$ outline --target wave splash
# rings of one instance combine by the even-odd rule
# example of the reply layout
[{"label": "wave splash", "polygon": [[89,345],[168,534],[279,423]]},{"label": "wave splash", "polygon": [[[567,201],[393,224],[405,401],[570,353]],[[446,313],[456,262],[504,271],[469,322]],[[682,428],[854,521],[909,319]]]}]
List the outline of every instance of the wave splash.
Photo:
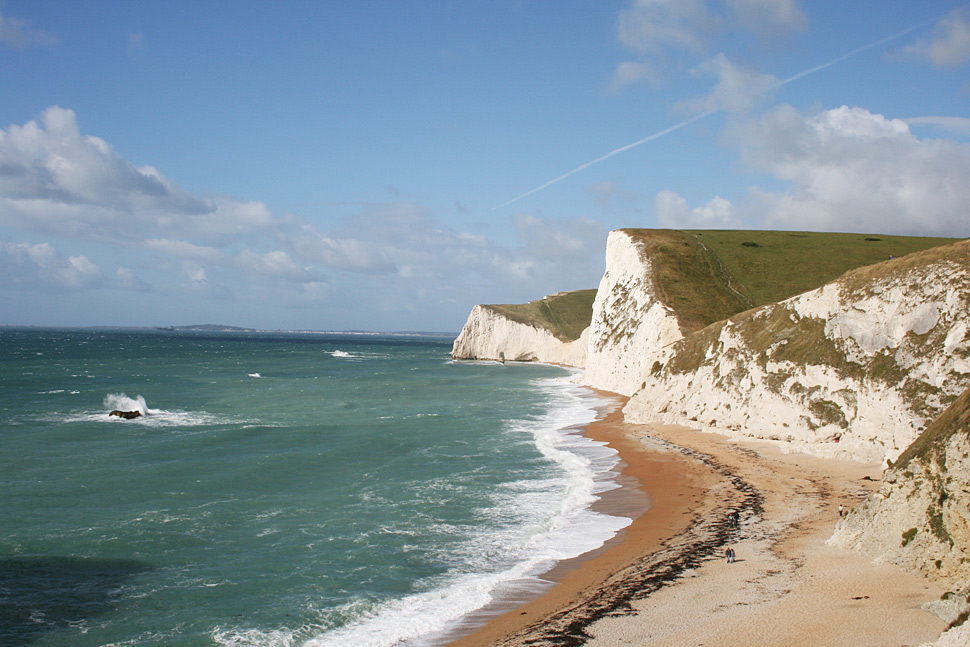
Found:
[{"label": "wave splash", "polygon": [[137,395],[135,399],[131,398],[124,393],[113,393],[105,396],[103,402],[103,406],[107,409],[112,410],[131,411],[138,410],[144,417],[152,413],[147,406],[145,399],[142,395]]}]

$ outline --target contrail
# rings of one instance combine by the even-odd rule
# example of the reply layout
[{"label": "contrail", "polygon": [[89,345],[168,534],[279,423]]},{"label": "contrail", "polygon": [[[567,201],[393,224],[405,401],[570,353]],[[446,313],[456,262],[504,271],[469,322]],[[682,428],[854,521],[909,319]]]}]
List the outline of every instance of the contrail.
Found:
[{"label": "contrail", "polygon": [[[710,109],[636,141],[611,151],[597,158],[587,162],[535,188],[490,209],[488,213],[498,210],[536,193],[569,177],[583,170],[606,160],[616,155],[667,135],[705,118],[720,110]],[[779,88],[844,61],[863,52],[900,38],[941,20],[942,16],[922,22],[896,33],[852,50],[817,66],[805,70],[776,83],[774,88]]]},{"label": "contrail", "polygon": [[804,77],[832,66],[865,51],[879,46],[900,38],[934,23],[938,22],[942,16],[926,20],[901,31],[850,51],[827,62],[798,73],[778,83],[776,87],[781,87]]},{"label": "contrail", "polygon": [[509,205],[546,188],[576,173],[616,155],[669,134],[708,116],[717,110],[711,109],[667,128],[647,136],[637,141],[614,150],[600,157],[585,163],[564,174],[489,210],[489,213]]}]

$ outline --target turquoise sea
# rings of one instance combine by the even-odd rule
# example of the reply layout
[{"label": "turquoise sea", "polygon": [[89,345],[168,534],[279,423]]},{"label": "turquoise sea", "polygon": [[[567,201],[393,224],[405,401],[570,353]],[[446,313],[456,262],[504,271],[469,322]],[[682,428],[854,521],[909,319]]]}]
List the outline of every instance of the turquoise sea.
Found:
[{"label": "turquoise sea", "polygon": [[[556,562],[598,547],[629,521],[590,510],[598,495],[615,487],[616,453],[584,437],[579,430],[609,403],[570,382],[570,371],[552,366],[451,361],[451,338],[293,333],[196,333],[142,330],[57,330],[0,328],[0,644],[7,646],[372,646],[440,644],[466,615],[483,606],[544,585],[538,577]],[[112,409],[139,410],[146,415],[133,421],[107,416]]]}]

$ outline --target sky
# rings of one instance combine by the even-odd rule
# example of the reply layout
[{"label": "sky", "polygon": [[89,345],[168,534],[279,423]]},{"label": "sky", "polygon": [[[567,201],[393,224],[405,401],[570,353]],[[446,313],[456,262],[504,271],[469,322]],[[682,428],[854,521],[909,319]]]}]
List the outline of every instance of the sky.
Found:
[{"label": "sky", "polygon": [[607,232],[620,228],[760,229],[970,237],[970,4],[929,0],[556,0],[152,1],[0,0],[0,325],[77,326],[159,326],[213,323],[268,329],[457,332],[477,303],[521,303],[563,290],[595,288],[603,274]]}]

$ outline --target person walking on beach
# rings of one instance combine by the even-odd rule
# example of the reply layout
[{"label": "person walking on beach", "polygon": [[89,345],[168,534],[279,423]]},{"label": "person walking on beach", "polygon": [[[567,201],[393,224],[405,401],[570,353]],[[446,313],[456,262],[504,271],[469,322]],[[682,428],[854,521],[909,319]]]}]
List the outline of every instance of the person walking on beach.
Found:
[{"label": "person walking on beach", "polygon": [[734,563],[735,559],[735,554],[734,549],[730,547],[726,549],[726,554],[727,562],[730,563]]},{"label": "person walking on beach", "polygon": [[838,508],[838,513],[840,518],[842,518],[844,515],[844,511],[843,506],[841,503]]}]

